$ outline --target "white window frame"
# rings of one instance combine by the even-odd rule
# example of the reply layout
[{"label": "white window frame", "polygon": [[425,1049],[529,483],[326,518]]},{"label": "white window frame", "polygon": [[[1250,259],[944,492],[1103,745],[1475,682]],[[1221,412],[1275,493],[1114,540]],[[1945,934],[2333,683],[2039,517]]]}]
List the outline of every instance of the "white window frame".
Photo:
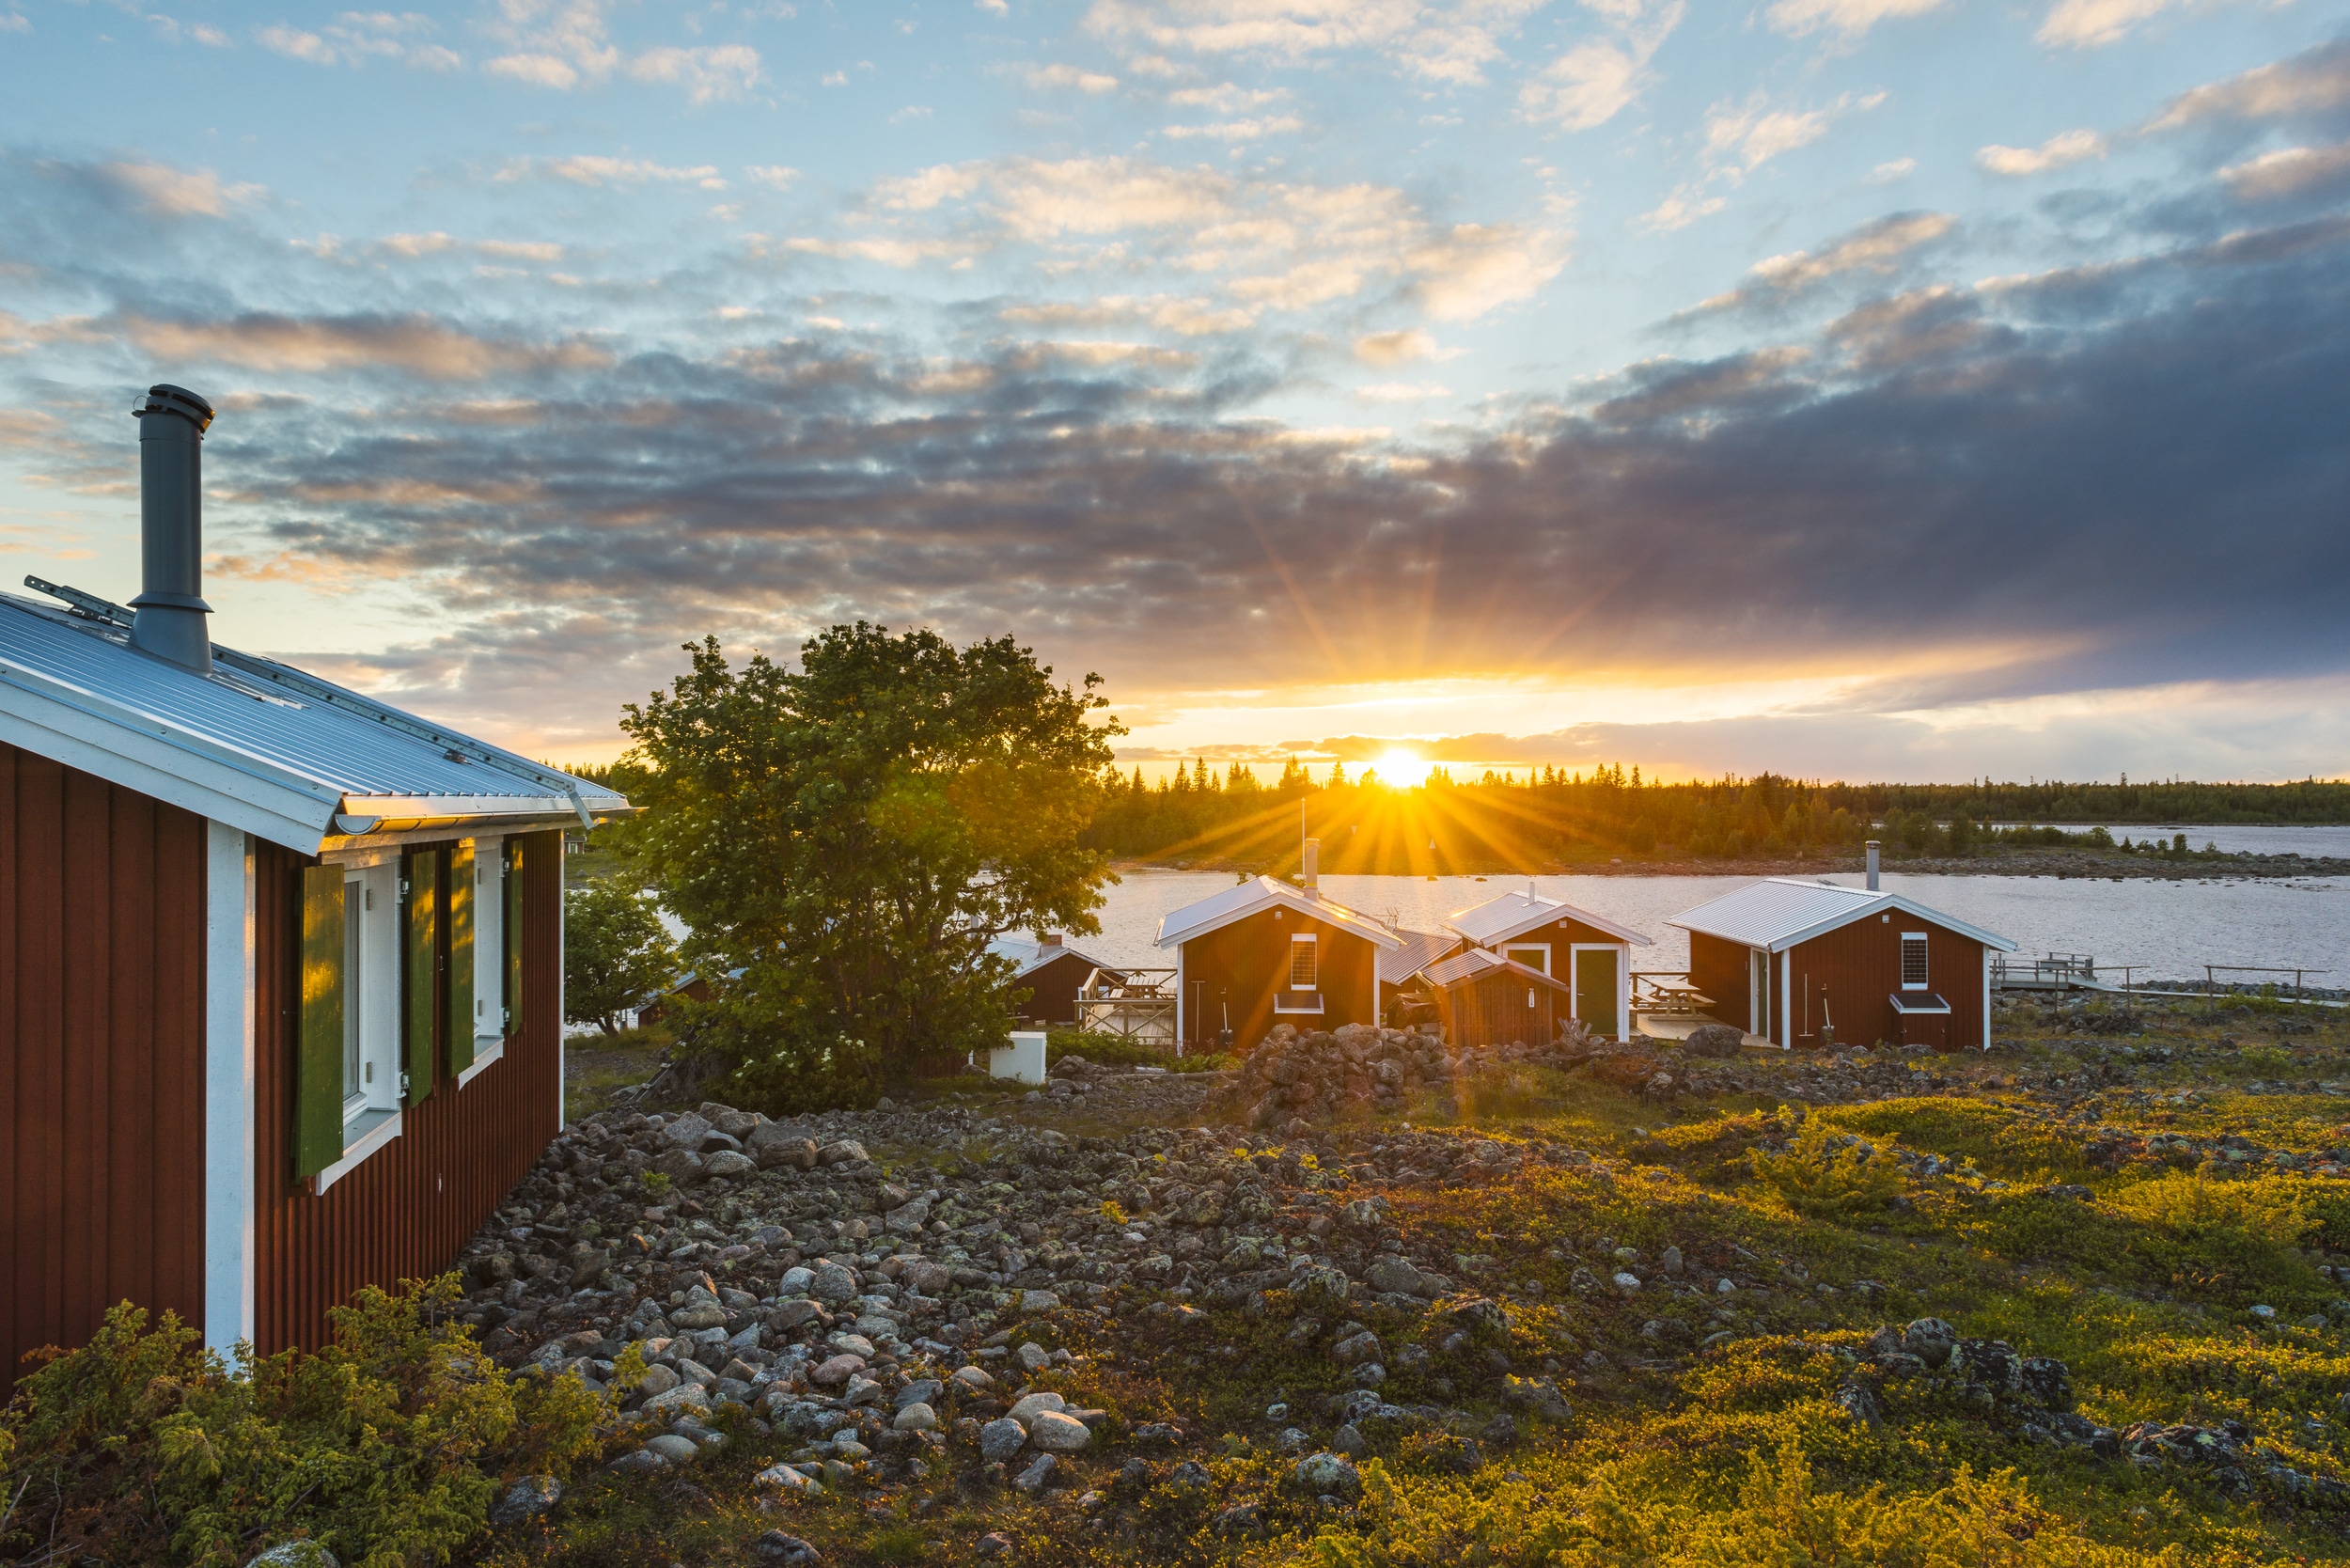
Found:
[{"label": "white window frame", "polygon": [[[1930,942],[1928,932],[1905,932],[1900,933],[1901,990],[1923,992],[1931,989]],[[1919,945],[1921,951],[1927,954],[1928,961],[1924,967],[1928,978],[1913,982],[1908,978],[1907,955],[1913,941]]]},{"label": "white window frame", "polygon": [[504,985],[505,837],[474,838],[473,953],[474,957],[475,1040],[474,1061],[456,1077],[461,1090],[488,1068],[502,1060],[507,1038]]},{"label": "white window frame", "polygon": [[317,1190],[322,1192],[400,1135],[402,1100],[400,1080],[402,1058],[400,1033],[401,908],[397,860],[386,858],[363,865],[345,865],[344,886],[359,890],[351,906],[359,925],[356,943],[347,943],[346,951],[357,950],[358,973],[344,975],[345,1010],[357,1022],[362,1076],[357,1098],[347,1103],[343,1127],[344,1156],[317,1176]]},{"label": "white window frame", "polygon": [[1500,956],[1508,961],[1524,963],[1515,955],[1525,952],[1540,952],[1542,962],[1526,965],[1539,969],[1545,976],[1555,976],[1551,964],[1552,945],[1548,943],[1508,942],[1501,946]]},{"label": "white window frame", "polygon": [[[1288,973],[1283,989],[1293,992],[1317,992],[1321,990],[1321,977],[1318,940],[1318,933],[1291,933],[1291,957]],[[1310,983],[1301,985],[1296,982],[1296,950],[1299,945],[1308,945],[1313,958],[1314,977]]]}]

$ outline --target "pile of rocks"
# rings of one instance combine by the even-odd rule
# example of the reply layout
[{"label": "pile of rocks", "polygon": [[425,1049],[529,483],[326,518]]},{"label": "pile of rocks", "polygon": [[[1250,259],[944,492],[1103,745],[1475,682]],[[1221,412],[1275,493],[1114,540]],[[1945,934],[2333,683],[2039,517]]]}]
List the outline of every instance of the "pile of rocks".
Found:
[{"label": "pile of rocks", "polygon": [[1358,1024],[1302,1033],[1290,1024],[1277,1025],[1246,1059],[1237,1078],[1224,1092],[1223,1108],[1237,1119],[1261,1128],[1326,1120],[1349,1111],[1398,1109],[1408,1095],[1424,1088],[1452,1089],[1470,1076],[1523,1063],[1572,1068],[1590,1058],[1596,1043],[1578,1020],[1552,1043],[1465,1049],[1448,1042],[1440,1027],[1432,1023],[1402,1030]]}]

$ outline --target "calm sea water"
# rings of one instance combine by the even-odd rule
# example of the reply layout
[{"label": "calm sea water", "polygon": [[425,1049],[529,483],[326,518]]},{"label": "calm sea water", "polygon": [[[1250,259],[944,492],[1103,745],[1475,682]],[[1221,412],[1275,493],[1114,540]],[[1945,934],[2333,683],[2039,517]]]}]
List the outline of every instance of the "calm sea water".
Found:
[{"label": "calm sea water", "polygon": [[[2350,878],[2199,882],[1886,874],[1884,886],[2018,942],[2025,950],[2091,953],[2104,969],[2141,964],[2145,979],[2201,979],[2205,964],[2301,965],[2333,972],[2311,984],[2350,985]],[[1681,971],[1687,963],[1686,934],[1665,922],[1672,916],[1755,880],[1751,877],[1546,876],[1531,879],[1540,894],[1583,907],[1650,934],[1655,945],[1634,952],[1635,970]],[[1233,883],[1230,873],[1145,870],[1126,873],[1101,913],[1103,934],[1075,944],[1103,962],[1169,967],[1174,960],[1152,944],[1162,916]],[[1324,876],[1322,886],[1337,901],[1405,926],[1433,931],[1446,915],[1528,884],[1528,878]],[[2238,832],[2345,835],[2350,829],[2243,829]],[[2187,829],[2196,846],[2228,829]],[[2302,847],[2302,854],[2350,854],[2350,841],[2327,850]],[[1856,886],[1864,879],[1856,873],[1825,879]]]}]

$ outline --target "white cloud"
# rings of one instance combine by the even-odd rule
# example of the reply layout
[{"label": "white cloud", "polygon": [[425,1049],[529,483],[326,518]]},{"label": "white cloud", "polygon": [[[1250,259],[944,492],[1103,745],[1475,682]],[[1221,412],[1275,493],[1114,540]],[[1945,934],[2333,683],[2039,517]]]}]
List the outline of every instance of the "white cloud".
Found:
[{"label": "white cloud", "polygon": [[484,255],[509,259],[533,260],[550,263],[561,259],[564,250],[562,243],[550,242],[483,241],[475,247]]},{"label": "white cloud", "polygon": [[2029,177],[2083,161],[2104,157],[2108,149],[2106,138],[2091,130],[2078,129],[2055,134],[2034,149],[1993,144],[1980,149],[1975,158],[1979,165],[1992,174],[2013,178]]},{"label": "white cloud", "polygon": [[223,185],[213,170],[181,170],[163,164],[117,162],[104,165],[105,173],[139,196],[151,210],[173,216],[225,216],[229,205],[254,199],[265,193],[260,185],[248,183]]},{"label": "white cloud", "polygon": [[762,78],[762,61],[758,52],[746,45],[733,44],[695,48],[662,47],[647,51],[628,62],[627,73],[635,80],[673,84],[686,88],[689,102],[696,106],[744,97]]},{"label": "white cloud", "polygon": [[379,243],[380,248],[397,255],[412,259],[448,250],[457,243],[446,232],[435,231],[429,233],[401,233],[389,236]]},{"label": "white cloud", "polygon": [[1174,140],[1198,139],[1201,138],[1231,142],[1261,138],[1266,135],[1297,132],[1304,128],[1304,121],[1295,116],[1266,119],[1247,119],[1196,126],[1173,125],[1161,128],[1160,134]]},{"label": "white cloud", "polygon": [[1099,37],[1140,41],[1155,49],[1197,55],[1253,55],[1292,63],[1324,54],[1355,50],[1375,51],[1400,71],[1425,79],[1469,86],[1481,81],[1481,67],[1505,55],[1503,40],[1543,0],[1454,0],[1426,5],[1418,0],[1095,0],[1083,24]]},{"label": "white cloud", "polygon": [[787,189],[800,178],[800,171],[793,167],[783,165],[744,165],[744,172],[746,178],[756,183],[766,185],[777,190]]},{"label": "white cloud", "polygon": [[2350,43],[2338,42],[2198,87],[2174,98],[2148,130],[2170,130],[2212,119],[2266,120],[2329,113],[2350,104]]},{"label": "white cloud", "polygon": [[1724,208],[1727,198],[1717,193],[1723,188],[1735,189],[1761,165],[1817,142],[1846,114],[1874,109],[1885,102],[1887,93],[1845,94],[1825,108],[1810,110],[1772,109],[1766,94],[1759,90],[1741,106],[1724,101],[1714,104],[1705,117],[1700,175],[1669,193],[1659,205],[1638,220],[1640,226],[1655,233],[1675,230]]},{"label": "white cloud", "polygon": [[2060,0],[2044,21],[2036,38],[2043,43],[2078,48],[2093,48],[2118,41],[2136,26],[2168,9],[2174,0]]},{"label": "white cloud", "polygon": [[1795,252],[1766,259],[1751,269],[1754,278],[1778,292],[1806,288],[1837,275],[1863,271],[1883,274],[1890,272],[1898,259],[1915,248],[1950,234],[1956,227],[1956,220],[1947,213],[1920,212],[1893,215],[1866,225],[1820,252]]},{"label": "white cloud", "polygon": [[1000,18],[1008,16],[1010,8],[1007,0],[974,0],[975,8],[994,17]]},{"label": "white cloud", "polygon": [[1371,402],[1392,402],[1418,400],[1450,396],[1449,389],[1438,384],[1414,384],[1390,382],[1354,387],[1354,396],[1362,400]]},{"label": "white cloud", "polygon": [[1414,328],[1367,335],[1356,339],[1354,348],[1355,357],[1368,364],[1390,366],[1434,356],[1437,352],[1437,343],[1434,337],[1423,329]]},{"label": "white cloud", "polygon": [[1647,83],[1651,60],[1686,13],[1682,0],[1674,0],[1643,13],[1641,0],[1585,1],[1590,7],[1619,25],[1616,36],[1586,41],[1567,51],[1521,85],[1518,97],[1520,118],[1577,132],[1602,125],[1630,104]]},{"label": "white cloud", "polygon": [[725,189],[726,183],[713,165],[668,166],[650,161],[595,155],[575,155],[558,158],[511,160],[495,178],[505,183],[535,176],[553,178],[592,187],[642,184],[649,182],[692,182],[704,189]]},{"label": "white cloud", "polygon": [[849,78],[845,71],[837,70],[822,75],[820,86],[830,87],[848,86]]},{"label": "white cloud", "polygon": [[311,31],[278,23],[262,28],[255,35],[263,47],[286,57],[321,66],[357,67],[371,59],[396,60],[419,69],[446,70],[462,62],[453,51],[420,40],[434,28],[431,19],[419,13],[361,12],[341,12],[333,23]]},{"label": "white cloud", "polygon": [[658,46],[630,56],[610,40],[603,0],[497,0],[497,17],[488,30],[511,50],[488,61],[482,69],[494,75],[557,91],[600,85],[619,71],[635,80],[682,87],[694,106],[742,98],[763,79],[762,59],[755,48],[743,44],[687,47]]},{"label": "white cloud", "polygon": [[1280,90],[1245,89],[1231,83],[1211,87],[1195,87],[1173,90],[1167,95],[1167,102],[1173,106],[1204,108],[1215,113],[1231,115],[1264,106],[1281,101],[1290,95]]},{"label": "white cloud", "polygon": [[32,30],[29,18],[19,12],[0,13],[0,32],[28,33]]},{"label": "white cloud", "polygon": [[2296,147],[2271,151],[2219,171],[2220,177],[2235,196],[2248,200],[2268,200],[2295,196],[2319,187],[2350,180],[2350,142],[2319,148]]},{"label": "white cloud", "polygon": [[1776,0],[1766,14],[1773,30],[1793,36],[1802,36],[1825,28],[1849,39],[1859,37],[1880,21],[1925,14],[1940,6],[1944,0]]},{"label": "white cloud", "polygon": [[1458,225],[1408,254],[1407,266],[1418,276],[1414,290],[1435,321],[1470,321],[1500,306],[1531,297],[1564,267],[1568,253],[1561,235],[1505,225]]},{"label": "white cloud", "polygon": [[932,112],[930,107],[923,105],[908,105],[888,116],[888,124],[900,125],[926,120],[932,118]]},{"label": "white cloud", "polygon": [[1034,90],[1074,89],[1089,95],[1103,95],[1116,90],[1120,84],[1117,77],[1104,73],[1088,71],[1065,63],[1055,63],[1050,65],[1026,67],[1024,73],[1027,86]]},{"label": "white cloud", "polygon": [[1869,178],[1872,183],[1892,183],[1903,180],[1915,171],[1918,162],[1913,158],[1903,158],[1880,164],[1872,170]]}]

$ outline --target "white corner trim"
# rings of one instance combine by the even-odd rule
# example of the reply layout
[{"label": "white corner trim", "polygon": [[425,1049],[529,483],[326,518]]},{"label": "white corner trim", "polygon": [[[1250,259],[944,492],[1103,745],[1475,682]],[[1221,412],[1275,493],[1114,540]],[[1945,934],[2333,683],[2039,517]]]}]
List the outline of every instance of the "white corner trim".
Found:
[{"label": "white corner trim", "polygon": [[471,1065],[459,1073],[457,1079],[458,1087],[462,1090],[489,1067],[503,1058],[506,1043],[504,1039],[500,1038],[485,1051],[478,1052]]},{"label": "white corner trim", "polygon": [[363,1129],[357,1137],[349,1142],[343,1158],[319,1173],[315,1180],[315,1192],[321,1195],[337,1181],[356,1168],[374,1153],[401,1135],[401,1111],[396,1109],[365,1112],[358,1121]]},{"label": "white corner trim", "polygon": [[204,1341],[208,1348],[226,1354],[256,1336],[255,1211],[255,1048],[252,1002],[255,971],[252,855],[246,832],[231,824],[207,821],[205,1030],[206,1035],[204,1214]]}]

